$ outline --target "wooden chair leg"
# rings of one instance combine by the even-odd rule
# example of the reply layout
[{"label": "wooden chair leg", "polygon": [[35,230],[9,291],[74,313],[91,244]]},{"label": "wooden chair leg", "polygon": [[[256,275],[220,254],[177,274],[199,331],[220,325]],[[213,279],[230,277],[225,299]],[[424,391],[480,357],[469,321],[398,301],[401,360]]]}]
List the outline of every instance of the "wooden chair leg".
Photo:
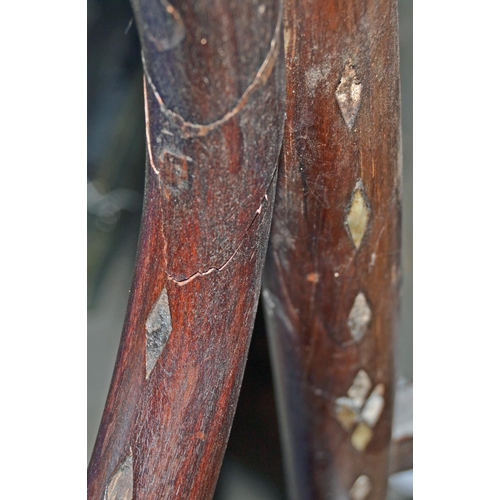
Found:
[{"label": "wooden chair leg", "polygon": [[198,1],[132,0],[143,51],[147,146],[146,185],[142,225],[135,274],[113,379],[89,468],[88,499],[99,500],[203,499],[212,497],[237,402],[258,300],[276,184],[278,156],[282,140],[284,117],[284,62],[282,38],[282,9],[275,0],[262,0],[259,7],[250,1]]},{"label": "wooden chair leg", "polygon": [[400,275],[400,103],[397,5],[394,0],[285,0],[285,48],[287,91],[285,137],[280,163],[276,203],[264,280],[263,294],[273,363],[290,497],[301,500],[320,499],[385,500],[393,408],[393,340],[398,314]]}]

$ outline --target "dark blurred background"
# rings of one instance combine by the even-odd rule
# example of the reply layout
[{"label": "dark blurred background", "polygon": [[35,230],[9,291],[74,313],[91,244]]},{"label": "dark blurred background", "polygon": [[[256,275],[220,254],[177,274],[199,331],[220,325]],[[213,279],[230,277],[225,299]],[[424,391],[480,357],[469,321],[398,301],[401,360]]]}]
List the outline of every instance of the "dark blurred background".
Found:
[{"label": "dark blurred background", "polygon": [[[88,460],[93,447],[111,378],[125,313],[131,281],[140,223],[144,182],[145,142],[140,45],[128,0],[88,0],[88,302]],[[284,482],[271,374],[262,312],[259,306],[249,357],[235,418],[216,494],[216,500],[272,500],[285,498]],[[401,67],[403,150],[403,292],[401,327],[398,342],[397,368],[400,376],[412,380],[412,44],[412,0],[399,0]],[[409,498],[397,493],[396,482],[388,498]]]}]

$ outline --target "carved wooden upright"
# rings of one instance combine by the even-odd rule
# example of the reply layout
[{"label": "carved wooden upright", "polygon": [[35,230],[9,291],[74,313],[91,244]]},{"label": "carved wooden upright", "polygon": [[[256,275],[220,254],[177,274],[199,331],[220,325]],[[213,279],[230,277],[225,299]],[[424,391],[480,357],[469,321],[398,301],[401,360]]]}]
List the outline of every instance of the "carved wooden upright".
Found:
[{"label": "carved wooden upright", "polygon": [[400,274],[400,105],[397,6],[394,0],[285,0],[285,33],[287,96],[285,135],[279,174],[276,203],[263,292],[279,408],[290,497],[301,500],[320,499],[385,500],[394,388],[393,371],[393,339],[397,320]]}]

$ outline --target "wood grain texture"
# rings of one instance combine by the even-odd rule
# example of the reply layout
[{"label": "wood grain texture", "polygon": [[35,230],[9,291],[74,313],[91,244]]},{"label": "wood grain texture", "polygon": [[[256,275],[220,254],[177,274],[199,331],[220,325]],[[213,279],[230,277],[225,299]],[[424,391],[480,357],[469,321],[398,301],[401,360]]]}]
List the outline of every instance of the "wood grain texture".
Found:
[{"label": "wood grain texture", "polygon": [[394,0],[285,0],[285,47],[287,90],[287,114],[276,201],[263,292],[274,371],[290,497],[302,500],[364,498],[385,500],[393,404],[393,340],[398,318],[400,275],[400,105],[397,6]]},{"label": "wood grain texture", "polygon": [[284,64],[282,34],[282,8],[278,1],[188,1],[132,0],[142,45],[145,81],[147,153],[146,186],[138,254],[127,314],[112,382],[89,469],[88,499],[101,500],[112,476],[128,456],[133,456],[133,500],[173,498],[212,498],[236,406],[256,310],[274,200],[278,156],[282,140],[284,117]]}]

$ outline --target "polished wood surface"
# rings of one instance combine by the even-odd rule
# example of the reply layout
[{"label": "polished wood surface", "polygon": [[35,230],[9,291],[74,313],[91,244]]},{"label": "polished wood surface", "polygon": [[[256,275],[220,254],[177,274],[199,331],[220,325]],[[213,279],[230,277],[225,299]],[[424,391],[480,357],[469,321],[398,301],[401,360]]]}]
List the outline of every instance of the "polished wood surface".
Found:
[{"label": "polished wood surface", "polygon": [[397,6],[394,0],[345,1],[341,0],[285,1],[285,43],[287,94],[285,134],[263,293],[280,415],[280,425],[290,498],[301,499],[356,499],[385,500],[394,394],[393,341],[398,318],[401,237],[400,228],[400,104]]},{"label": "polished wood surface", "polygon": [[284,124],[284,64],[282,35],[282,11],[279,2],[268,0],[255,4],[249,1],[181,2],[134,0],[133,5],[143,51],[147,149],[146,182],[142,224],[135,272],[121,342],[108,398],[89,468],[88,499],[108,499],[212,498],[235,410],[256,311],[276,185],[277,165]]}]

